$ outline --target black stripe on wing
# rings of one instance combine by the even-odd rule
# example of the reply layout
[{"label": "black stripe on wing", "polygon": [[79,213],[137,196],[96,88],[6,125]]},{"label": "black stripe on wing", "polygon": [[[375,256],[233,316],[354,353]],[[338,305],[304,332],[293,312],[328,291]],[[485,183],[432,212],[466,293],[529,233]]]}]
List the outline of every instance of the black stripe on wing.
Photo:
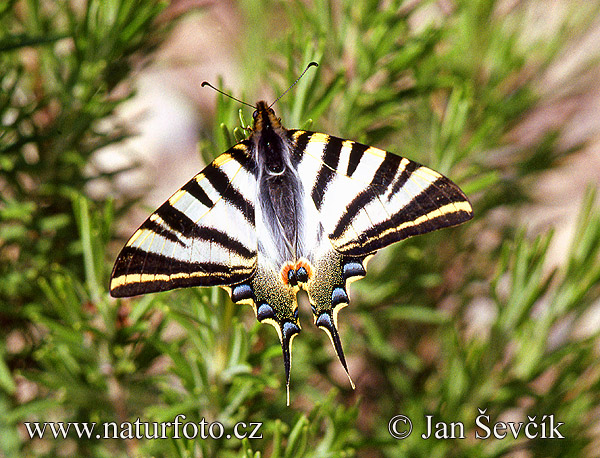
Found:
[{"label": "black stripe on wing", "polygon": [[288,140],[295,146],[292,150],[292,163],[295,167],[301,161],[305,150],[313,133],[307,131],[291,130],[287,130]]},{"label": "black stripe on wing", "polygon": [[[111,296],[116,297],[125,297],[191,286],[209,286],[238,283],[248,278],[247,274],[233,274],[224,264],[208,262],[189,262],[158,254],[148,252],[132,247],[125,247],[119,257],[120,261],[116,264],[112,274],[112,278],[120,278],[124,276],[130,276],[136,281],[126,282],[111,289]],[[145,272],[142,274],[136,274],[132,272]]]},{"label": "black stripe on wing", "polygon": [[224,200],[233,205],[241,211],[248,222],[254,225],[255,217],[255,212],[254,205],[249,201],[236,189],[230,184],[228,176],[213,162],[204,169],[203,173],[207,179]]},{"label": "black stripe on wing", "polygon": [[176,232],[174,232],[165,228],[149,217],[140,227],[140,229],[146,229],[149,231],[156,233],[170,241],[178,244],[183,246],[184,244]]},{"label": "black stripe on wing", "polygon": [[348,167],[346,171],[346,175],[351,178],[359,164],[362,157],[363,157],[364,153],[369,147],[365,145],[359,143],[353,142],[349,158]]},{"label": "black stripe on wing", "polygon": [[203,226],[198,226],[194,233],[194,238],[212,243],[220,246],[232,252],[236,255],[249,260],[256,256],[256,251],[248,248],[243,244],[223,231],[214,228]]},{"label": "black stripe on wing", "polygon": [[172,231],[166,230],[149,219],[140,227],[142,228],[149,229],[162,236],[183,246],[186,246],[177,234],[186,238],[193,238],[199,241],[204,241],[214,243],[222,247],[233,251],[240,256],[244,258],[252,258],[256,254],[237,240],[221,230],[195,223],[182,212],[175,208],[167,201],[155,212],[168,226]]},{"label": "black stripe on wing", "polygon": [[324,150],[322,159],[323,163],[321,168],[318,173],[317,177],[312,189],[311,194],[312,199],[317,209],[320,210],[322,205],[327,186],[334,176],[339,162],[343,139],[333,137],[329,137]]},{"label": "black stripe on wing", "polygon": [[[355,255],[366,251],[372,252],[397,241],[443,228],[460,224],[471,219],[473,215],[469,205],[455,205],[468,203],[467,199],[457,186],[446,178],[442,177],[434,182],[431,186],[413,199],[408,205],[391,215],[390,219],[375,225],[363,233],[364,241],[362,246],[348,250],[346,254]],[[444,208],[448,210],[435,213],[436,210]]]},{"label": "black stripe on wing", "polygon": [[195,198],[205,206],[209,208],[213,207],[214,203],[208,195],[195,179],[192,179],[182,187],[182,190],[187,192]]},{"label": "black stripe on wing", "polygon": [[[188,238],[193,237],[199,226],[184,213],[174,207],[167,201],[157,209],[155,213],[163,220],[170,230],[184,237]],[[163,235],[159,231],[158,234]],[[182,243],[179,239],[178,243]]]}]

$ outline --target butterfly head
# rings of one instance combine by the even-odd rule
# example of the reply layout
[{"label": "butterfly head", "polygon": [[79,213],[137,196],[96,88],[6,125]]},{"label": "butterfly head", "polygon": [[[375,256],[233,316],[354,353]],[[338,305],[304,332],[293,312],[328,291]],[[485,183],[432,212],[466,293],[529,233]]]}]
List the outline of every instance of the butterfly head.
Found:
[{"label": "butterfly head", "polygon": [[264,101],[259,101],[256,106],[254,113],[253,111],[254,126],[253,128],[254,132],[261,132],[268,129],[273,129],[273,130],[281,128],[281,119],[276,116],[274,110]]}]

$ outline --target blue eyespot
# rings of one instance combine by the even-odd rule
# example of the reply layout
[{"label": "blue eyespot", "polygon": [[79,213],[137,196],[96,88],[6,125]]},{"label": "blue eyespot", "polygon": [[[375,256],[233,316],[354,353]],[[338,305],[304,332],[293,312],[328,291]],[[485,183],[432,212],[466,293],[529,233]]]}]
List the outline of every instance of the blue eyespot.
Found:
[{"label": "blue eyespot", "polygon": [[335,306],[341,303],[348,303],[349,299],[347,294],[343,287],[335,287],[332,293],[332,305]]},{"label": "blue eyespot", "polygon": [[361,262],[346,262],[343,267],[343,276],[345,280],[352,277],[361,276],[365,276],[366,272]]},{"label": "blue eyespot", "polygon": [[231,293],[231,297],[233,302],[237,302],[241,300],[253,298],[253,292],[252,287],[248,284],[241,284],[233,287]]},{"label": "blue eyespot", "polygon": [[257,317],[258,321],[262,321],[266,319],[274,319],[275,317],[275,313],[273,309],[269,304],[265,303],[263,303],[258,307],[257,312]]},{"label": "blue eyespot", "polygon": [[316,325],[319,327],[324,327],[328,329],[332,329],[333,325],[329,313],[325,312],[320,315],[316,321]]},{"label": "blue eyespot", "polygon": [[293,269],[289,269],[287,273],[288,283],[289,284],[292,286],[296,286],[298,282],[297,279],[296,273]]},{"label": "blue eyespot", "polygon": [[294,335],[300,332],[300,328],[296,325],[295,324],[288,321],[287,321],[283,324],[282,331],[282,335],[284,339],[284,340],[288,340]]}]

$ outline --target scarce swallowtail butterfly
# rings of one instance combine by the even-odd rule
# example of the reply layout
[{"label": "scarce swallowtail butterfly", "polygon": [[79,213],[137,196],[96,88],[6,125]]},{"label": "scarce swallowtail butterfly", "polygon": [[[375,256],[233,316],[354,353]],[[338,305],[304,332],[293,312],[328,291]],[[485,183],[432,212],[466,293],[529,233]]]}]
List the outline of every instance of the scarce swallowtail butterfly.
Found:
[{"label": "scarce swallowtail butterfly", "polygon": [[174,194],[139,227],[119,254],[111,275],[110,292],[113,297],[124,297],[193,286],[221,286],[229,292],[233,302],[251,304],[260,322],[271,324],[277,332],[282,346],[286,378],[288,405],[292,340],[300,331],[296,294],[301,287],[308,293],[315,324],[326,332],[344,369],[348,373],[337,324],[338,312],[348,304],[348,283],[364,276],[366,259],[383,247],[412,236],[459,224],[472,218],[472,206],[459,187],[442,175],[413,161],[373,147],[321,133],[286,129],[267,102],[258,101],[253,114],[254,123],[251,135],[218,157]]}]

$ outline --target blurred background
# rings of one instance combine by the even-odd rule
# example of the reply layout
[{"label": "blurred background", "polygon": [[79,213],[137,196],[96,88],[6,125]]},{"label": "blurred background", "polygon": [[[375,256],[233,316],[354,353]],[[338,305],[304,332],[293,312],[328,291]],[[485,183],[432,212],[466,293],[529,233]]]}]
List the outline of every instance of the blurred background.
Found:
[{"label": "blurred background", "polygon": [[[564,0],[311,1],[103,0],[73,1],[5,0],[0,6],[0,402],[0,456],[394,457],[398,456],[491,457],[594,457],[600,455],[600,369],[598,365],[600,318],[600,217],[596,196],[600,174],[600,2]],[[295,339],[290,408],[285,406],[285,383],[279,342],[271,327],[258,325],[250,307],[235,307],[222,290],[191,289],[120,300],[108,297],[108,279],[116,254],[139,224],[204,165],[242,138],[252,110],[199,85],[205,80],[250,103],[279,96],[313,59],[320,64],[273,107],[286,128],[306,128],[370,144],[413,159],[443,173],[461,186],[473,203],[476,218],[463,226],[411,239],[381,251],[369,266],[369,276],[351,286],[351,305],[340,314],[341,337],[356,390],[351,389],[326,335],[313,326],[306,297],[300,297],[303,332]],[[30,439],[25,422],[171,421],[180,412],[190,421],[263,422],[262,440],[213,439],[201,440],[152,439],[152,428],[137,440],[61,438]],[[554,414],[566,439],[475,439],[477,408],[486,409],[492,421],[522,421]],[[465,424],[467,439],[422,440],[425,415]],[[396,414],[409,415],[416,429],[409,439],[398,441],[388,433],[388,421]]]}]

